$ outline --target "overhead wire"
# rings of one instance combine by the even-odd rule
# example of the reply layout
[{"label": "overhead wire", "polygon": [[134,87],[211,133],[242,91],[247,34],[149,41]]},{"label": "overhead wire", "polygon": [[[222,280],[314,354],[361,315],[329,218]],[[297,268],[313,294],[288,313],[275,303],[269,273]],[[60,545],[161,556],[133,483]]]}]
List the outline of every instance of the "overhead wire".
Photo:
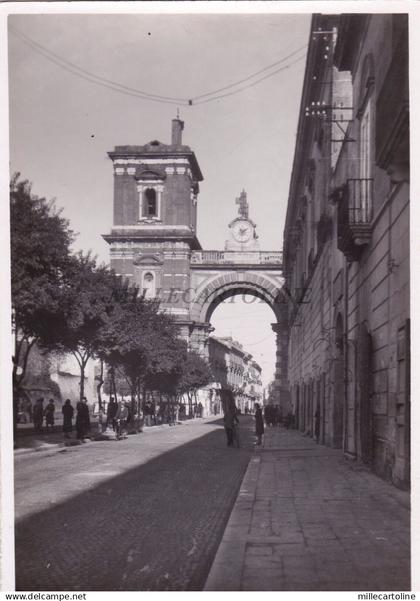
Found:
[{"label": "overhead wire", "polygon": [[127,86],[114,81],[91,72],[65,59],[37,42],[14,27],[10,26],[9,28],[12,33],[47,59],[65,70],[90,82],[124,94],[155,102],[170,104],[191,106],[196,105],[203,104],[234,95],[252,87],[286,69],[301,60],[306,56],[306,52],[293,61],[238,89],[225,94],[217,95],[219,92],[234,88],[244,82],[249,81],[258,75],[265,72],[282,63],[298,53],[306,47],[305,45],[286,56],[244,78],[222,87],[191,98],[185,98],[161,95],[155,94]]},{"label": "overhead wire", "polygon": [[196,105],[204,104],[212,101],[217,100],[231,96],[250,88],[282,71],[286,70],[298,62],[304,59],[307,53],[305,53],[287,65],[283,66],[271,73],[266,75],[251,83],[243,87],[228,93],[217,96],[212,97],[205,100],[195,102]]},{"label": "overhead wire", "polygon": [[150,93],[123,85],[103,77],[97,75],[70,62],[51,51],[14,28],[10,26],[10,30],[25,43],[30,46],[46,58],[64,69],[80,77],[89,81],[128,95],[139,97],[149,100],[174,104],[188,104],[186,99],[166,97]]},{"label": "overhead wire", "polygon": [[231,88],[235,86],[243,83],[281,63],[285,61],[295,55],[302,50],[307,48],[307,44],[304,45],[288,55],[278,60],[264,68],[257,71],[247,77],[242,79],[223,87],[201,95],[194,97],[192,100],[196,101],[208,96],[213,95]]}]

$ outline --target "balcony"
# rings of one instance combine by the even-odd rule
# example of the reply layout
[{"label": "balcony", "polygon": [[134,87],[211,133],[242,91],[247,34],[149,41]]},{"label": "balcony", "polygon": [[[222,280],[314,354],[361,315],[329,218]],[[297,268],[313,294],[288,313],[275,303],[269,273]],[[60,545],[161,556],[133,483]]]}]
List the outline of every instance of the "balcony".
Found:
[{"label": "balcony", "polygon": [[208,250],[206,251],[193,251],[191,255],[191,264],[195,266],[230,265],[234,265],[243,264],[259,266],[270,266],[278,268],[282,268],[282,251],[228,251]]},{"label": "balcony", "polygon": [[345,255],[350,261],[358,261],[365,246],[369,244],[371,239],[371,235],[373,187],[373,179],[348,179],[346,184],[335,190],[332,195],[332,199],[337,203],[337,246]]}]

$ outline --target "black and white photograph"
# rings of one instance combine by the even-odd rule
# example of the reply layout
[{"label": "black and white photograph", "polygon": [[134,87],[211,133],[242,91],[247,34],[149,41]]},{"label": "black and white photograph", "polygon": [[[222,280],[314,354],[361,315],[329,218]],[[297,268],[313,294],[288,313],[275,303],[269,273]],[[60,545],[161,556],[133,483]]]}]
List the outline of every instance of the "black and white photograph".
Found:
[{"label": "black and white photograph", "polygon": [[410,491],[418,481],[411,399],[411,360],[416,328],[411,326],[413,281],[410,266],[410,168],[415,118],[410,113],[416,80],[414,59],[419,18],[411,2],[6,2],[0,8],[5,44],[1,88],[6,136],[2,145],[1,284],[1,590],[70,593],[69,599],[93,599],[94,592],[264,592],[291,593],[354,592],[354,599],[414,599],[416,526]]}]

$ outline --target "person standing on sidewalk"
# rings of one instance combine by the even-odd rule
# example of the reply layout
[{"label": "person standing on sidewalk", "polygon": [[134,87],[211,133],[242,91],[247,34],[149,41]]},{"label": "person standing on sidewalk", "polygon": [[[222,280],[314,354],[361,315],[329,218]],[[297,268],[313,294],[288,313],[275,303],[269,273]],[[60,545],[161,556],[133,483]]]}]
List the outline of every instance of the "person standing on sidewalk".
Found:
[{"label": "person standing on sidewalk", "polygon": [[46,424],[46,430],[47,432],[54,427],[54,423],[55,407],[53,399],[50,399],[44,411],[45,418]]},{"label": "person standing on sidewalk", "polygon": [[227,405],[223,420],[227,439],[227,446],[233,446],[233,440],[234,430],[235,424],[239,424],[239,421],[237,417],[237,409],[235,405],[233,398]]},{"label": "person standing on sidewalk", "polygon": [[38,398],[33,408],[33,417],[34,429],[36,433],[42,433],[43,417],[44,413],[43,408],[43,403],[44,399],[42,398]]},{"label": "person standing on sidewalk", "polygon": [[254,405],[255,413],[255,432],[257,439],[256,443],[257,445],[261,445],[262,441],[262,436],[264,432],[264,426],[262,412],[259,403],[255,403]]},{"label": "person standing on sidewalk", "polygon": [[73,427],[72,421],[74,413],[74,409],[71,403],[70,399],[66,399],[64,406],[62,407],[63,421],[63,430],[65,438],[70,438],[70,433]]},{"label": "person standing on sidewalk", "polygon": [[114,430],[114,419],[116,414],[118,410],[118,405],[113,396],[111,396],[108,405],[107,409],[107,413],[106,426],[107,428],[111,426]]},{"label": "person standing on sidewalk", "polygon": [[76,423],[77,439],[82,440],[87,437],[87,435],[90,430],[90,421],[89,410],[86,397],[83,397],[83,399],[77,403],[76,409],[77,409]]}]

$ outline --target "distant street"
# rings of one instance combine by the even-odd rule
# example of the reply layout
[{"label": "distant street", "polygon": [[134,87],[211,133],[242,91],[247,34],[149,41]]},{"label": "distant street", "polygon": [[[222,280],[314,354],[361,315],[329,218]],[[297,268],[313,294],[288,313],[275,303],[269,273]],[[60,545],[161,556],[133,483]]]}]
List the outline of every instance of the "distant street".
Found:
[{"label": "distant street", "polygon": [[37,452],[17,456],[15,463],[16,524],[16,567],[17,590],[202,590],[252,452],[252,423],[249,417],[241,417],[241,449],[227,448],[221,421],[198,420],[183,425],[133,436],[123,441],[100,441],[52,452]]}]

